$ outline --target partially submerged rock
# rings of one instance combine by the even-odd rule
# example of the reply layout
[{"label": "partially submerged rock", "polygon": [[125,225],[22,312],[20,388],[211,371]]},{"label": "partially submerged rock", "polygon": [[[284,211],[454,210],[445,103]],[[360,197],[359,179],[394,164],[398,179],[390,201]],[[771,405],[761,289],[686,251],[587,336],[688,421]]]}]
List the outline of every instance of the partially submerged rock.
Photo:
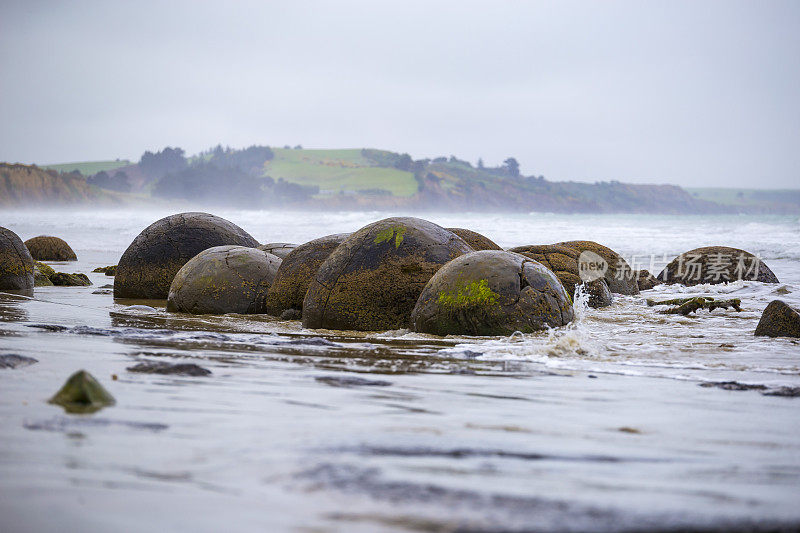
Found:
[{"label": "partially submerged rock", "polygon": [[661,305],[675,306],[665,310],[659,311],[662,314],[680,314],[686,316],[701,309],[706,309],[710,312],[718,308],[725,309],[732,308],[739,312],[741,311],[741,300],[737,298],[722,300],[717,300],[713,297],[707,296],[693,296],[695,297],[679,298],[659,301],[648,299],[647,306],[663,306]]},{"label": "partially submerged rock", "polygon": [[502,248],[489,238],[481,234],[471,230],[462,228],[446,228],[460,237],[476,251],[485,250],[502,250]]},{"label": "partially submerged rock", "polygon": [[29,251],[19,237],[12,230],[0,227],[0,290],[7,290],[32,292],[35,284],[34,277],[34,261]]},{"label": "partially submerged rock", "polygon": [[60,405],[69,413],[82,414],[95,412],[107,406],[113,405],[117,402],[94,377],[85,370],[80,370],[71,376],[58,392],[50,399],[48,403]]},{"label": "partially submerged rock", "polygon": [[170,286],[178,270],[192,258],[204,250],[216,246],[231,245],[249,247],[257,247],[258,243],[253,237],[236,225],[226,220],[207,213],[190,212],[177,214],[158,220],[140,233],[123,254],[117,267],[114,288],[115,298],[166,299],[168,295]]},{"label": "partially submerged rock", "polygon": [[659,280],[667,284],[677,283],[690,286],[700,284],[717,284],[741,280],[757,281],[768,283],[779,283],[778,279],[765,263],[756,256],[743,250],[724,246],[710,246],[695,249],[681,254],[670,262],[658,276]]},{"label": "partially submerged rock", "polygon": [[34,364],[38,362],[36,359],[16,354],[0,354],[0,369],[13,369]]},{"label": "partially submerged rock", "polygon": [[789,337],[800,338],[800,313],[781,300],[774,300],[765,308],[755,331],[755,336],[784,337]]},{"label": "partially submerged rock", "polygon": [[90,286],[92,283],[86,274],[78,273],[74,273],[70,274],[61,272],[56,272],[50,279],[53,285],[58,286]]},{"label": "partially submerged rock", "polygon": [[50,286],[54,286],[50,278],[55,275],[55,271],[49,266],[43,263],[36,261],[34,264],[34,283],[35,287]]},{"label": "partially submerged rock", "polygon": [[267,243],[257,247],[258,249],[279,257],[280,259],[284,259],[289,253],[297,247],[297,245],[292,243]]},{"label": "partially submerged rock", "polygon": [[440,335],[510,335],[516,331],[531,332],[567,324],[575,317],[572,304],[560,281],[551,271],[535,261],[519,254],[502,251],[478,251],[461,256],[449,262],[434,275],[423,290],[411,315],[415,331]]},{"label": "partially submerged rock", "polygon": [[38,236],[25,241],[25,245],[28,249],[35,260],[40,261],[73,261],[77,260],[77,256],[70,246],[63,239],[53,236]]},{"label": "partially submerged rock", "polygon": [[197,314],[254,313],[264,313],[266,294],[278,270],[281,260],[277,257],[257,249],[239,246],[218,246],[203,251],[186,263],[175,276],[168,295],[167,310]]},{"label": "partially submerged rock", "polygon": [[117,265],[110,265],[112,266],[100,267],[96,268],[91,272],[98,273],[102,273],[106,275],[107,276],[115,276],[116,269]]},{"label": "partially submerged rock", "polygon": [[311,282],[320,266],[337,247],[349,237],[351,233],[344,233],[322,237],[296,247],[284,258],[268,291],[266,301],[266,313],[286,319],[301,318],[304,298]]},{"label": "partially submerged rock", "polygon": [[397,217],[382,220],[368,225],[354,233],[335,249],[320,267],[306,294],[303,304],[303,327],[368,331],[404,328],[409,326],[411,312],[424,286],[440,267],[455,257],[473,251],[467,243],[451,232],[429,221],[410,217]]},{"label": "partially submerged rock", "polygon": [[194,363],[182,363],[176,364],[158,361],[143,361],[126,369],[131,372],[167,375],[178,375],[199,377],[200,376],[207,376],[212,374],[210,371]]},{"label": "partially submerged rock", "polygon": [[635,271],[636,276],[637,280],[637,284],[640,291],[647,290],[651,289],[662,283],[646,269],[645,269]]},{"label": "partially submerged rock", "polygon": [[[609,248],[593,241],[567,241],[556,244],[576,250],[581,254],[588,252],[602,258],[606,263],[607,267],[605,271],[604,277],[611,292],[624,295],[635,295],[639,293],[637,278],[634,272],[628,263],[621,255]],[[581,257],[579,254],[579,268],[581,268]]]}]

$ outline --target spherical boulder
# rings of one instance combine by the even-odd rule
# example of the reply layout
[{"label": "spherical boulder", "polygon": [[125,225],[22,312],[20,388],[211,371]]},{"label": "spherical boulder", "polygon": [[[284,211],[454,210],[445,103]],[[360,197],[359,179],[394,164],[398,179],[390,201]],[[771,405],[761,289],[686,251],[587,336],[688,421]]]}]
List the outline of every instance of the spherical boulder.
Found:
[{"label": "spherical boulder", "polygon": [[[276,316],[293,317],[302,315],[303,301],[310,284],[320,266],[337,247],[349,237],[351,233],[344,233],[323,237],[298,246],[292,250],[285,256],[271,285],[267,294],[266,313]],[[286,314],[289,310],[295,310]]]},{"label": "spherical boulder", "polygon": [[574,317],[573,306],[561,283],[553,272],[534,260],[513,252],[497,251],[477,251],[456,258],[437,271],[423,290],[412,313],[412,320],[415,331],[439,335],[510,335],[516,331],[532,332],[569,323]]},{"label": "spherical boulder", "polygon": [[282,259],[284,259],[291,251],[297,247],[297,245],[292,243],[267,243],[257,247],[258,249],[266,252],[276,256]]},{"label": "spherical boulder", "polygon": [[789,337],[800,338],[800,313],[781,300],[773,300],[765,309],[762,315],[755,331],[755,336],[784,337]]},{"label": "spherical boulder", "polygon": [[29,251],[20,238],[12,230],[0,227],[0,290],[32,291],[34,287],[34,261]]},{"label": "spherical boulder", "polygon": [[63,239],[52,236],[38,236],[27,240],[24,244],[30,252],[35,261],[76,261],[77,257],[75,253],[69,245]]},{"label": "spherical boulder", "polygon": [[583,255],[578,257],[579,269],[588,263],[593,262],[594,258],[600,258],[605,262],[604,277],[611,292],[624,295],[635,295],[639,293],[637,278],[633,270],[621,255],[607,247],[593,241],[568,241],[555,244],[576,250]]},{"label": "spherical boulder", "polygon": [[472,247],[474,251],[487,250],[502,250],[502,248],[489,238],[481,234],[471,230],[462,228],[446,228],[460,237]]},{"label": "spherical boulder", "polygon": [[354,233],[336,248],[320,266],[305,296],[302,315],[304,327],[369,331],[405,328],[410,325],[410,315],[425,284],[441,266],[458,256],[473,251],[469,245],[455,234],[429,221],[410,217],[386,218],[366,226]]},{"label": "spherical boulder", "polygon": [[779,283],[778,279],[765,263],[756,256],[743,250],[724,246],[711,246],[694,249],[681,254],[670,262],[658,276],[659,281],[669,284],[676,283],[689,286],[706,283],[711,284],[717,284],[741,280],[757,281],[768,283]]},{"label": "spherical boulder", "polygon": [[222,218],[206,213],[191,212],[172,215],[155,222],[140,233],[123,254],[117,266],[114,287],[114,298],[166,299],[173,279],[180,268],[188,261],[202,251],[215,246],[233,245],[256,248],[259,243],[240,227]]},{"label": "spherical boulder", "polygon": [[266,294],[276,274],[281,261],[278,257],[254,248],[238,246],[219,246],[204,250],[186,263],[175,276],[170,288],[167,301],[167,311],[197,314],[254,313],[263,313]]},{"label": "spherical boulder", "polygon": [[553,272],[562,284],[570,297],[574,297],[577,288],[585,283],[585,290],[589,297],[589,306],[595,308],[604,307],[610,305],[613,299],[605,278],[600,278],[584,282],[580,276],[578,262],[580,251],[565,246],[555,245],[526,245],[510,249],[511,252],[516,252],[540,263]]}]

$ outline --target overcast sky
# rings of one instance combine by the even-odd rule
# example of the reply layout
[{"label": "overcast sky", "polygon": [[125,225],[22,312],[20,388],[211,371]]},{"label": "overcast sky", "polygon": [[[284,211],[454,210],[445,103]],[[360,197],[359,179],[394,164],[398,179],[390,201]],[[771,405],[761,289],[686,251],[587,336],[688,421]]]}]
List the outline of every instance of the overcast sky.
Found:
[{"label": "overcast sky", "polygon": [[800,187],[800,1],[690,2],[382,2],[148,1],[49,2],[1,0],[0,5],[0,161],[41,163],[120,158],[138,159],[143,151],[178,145],[191,154],[219,143],[232,146],[301,144],[307,148],[374,147],[409,153],[415,158],[444,155],[496,165],[509,155],[518,158],[523,172],[558,180],[614,180],[699,186]]}]

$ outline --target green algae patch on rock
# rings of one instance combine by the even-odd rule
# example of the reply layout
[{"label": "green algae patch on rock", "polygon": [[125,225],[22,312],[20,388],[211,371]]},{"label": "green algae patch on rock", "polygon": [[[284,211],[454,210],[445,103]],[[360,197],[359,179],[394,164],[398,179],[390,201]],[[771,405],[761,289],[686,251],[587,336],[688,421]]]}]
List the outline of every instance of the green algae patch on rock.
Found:
[{"label": "green algae patch on rock", "polygon": [[186,263],[176,274],[169,291],[166,310],[194,314],[261,313],[265,311],[266,294],[277,272],[281,262],[280,258],[255,248],[236,246],[218,246],[203,251]]},{"label": "green algae patch on rock", "polygon": [[54,286],[50,278],[55,275],[55,271],[49,266],[38,261],[34,263],[34,283],[35,287]]},{"label": "green algae patch on rock", "polygon": [[337,247],[349,237],[351,233],[344,233],[322,237],[300,245],[295,248],[285,256],[268,291],[266,301],[266,313],[287,319],[294,318],[301,318],[304,298],[309,287],[320,266]]},{"label": "green algae patch on rock", "polygon": [[93,273],[102,273],[106,275],[107,276],[115,276],[115,274],[117,266],[116,265],[112,265],[110,266],[102,267],[98,267],[92,270]]},{"label": "green algae patch on rock", "polygon": [[34,261],[29,251],[20,238],[12,230],[0,227],[0,290],[22,291],[30,294],[35,286],[34,267]]},{"label": "green algae patch on rock", "polygon": [[71,376],[57,393],[47,403],[59,405],[64,408],[67,413],[86,414],[95,412],[105,407],[114,405],[116,402],[112,395],[90,374],[84,370],[80,370]]},{"label": "green algae patch on rock", "polygon": [[485,250],[462,255],[443,266],[431,279],[422,292],[412,313],[412,320],[415,331],[439,335],[509,335],[517,331],[528,333],[565,325],[574,319],[574,310],[570,299],[563,286],[553,272],[537,262],[517,253]]},{"label": "green algae patch on rock", "polygon": [[[579,254],[586,252],[590,252],[601,258],[606,262],[607,268],[605,271],[604,278],[611,292],[624,295],[635,295],[639,294],[638,284],[636,274],[627,262],[621,255],[609,248],[593,241],[568,241],[555,244],[578,251]],[[580,254],[578,260],[580,261]]]},{"label": "green algae patch on rock", "polygon": [[258,246],[257,249],[261,250],[276,256],[281,259],[285,259],[288,254],[298,246],[292,243],[274,242],[276,243],[269,243]]},{"label": "green algae patch on rock", "polygon": [[87,275],[82,273],[74,273],[70,274],[61,272],[57,272],[51,276],[50,280],[54,286],[91,286],[92,284]]},{"label": "green algae patch on rock", "polygon": [[765,309],[756,328],[755,333],[756,336],[782,337],[789,337],[800,338],[800,313],[781,300],[773,300]]},{"label": "green algae patch on rock", "polygon": [[658,276],[659,281],[669,284],[680,284],[690,286],[701,284],[717,284],[742,280],[769,283],[779,283],[778,279],[768,266],[756,256],[744,250],[722,246],[710,246],[695,249],[682,253],[668,264]]},{"label": "green algae patch on rock", "polygon": [[40,261],[76,261],[77,257],[75,253],[66,241],[58,237],[52,236],[38,236],[25,241],[25,245],[28,249],[35,260]]},{"label": "green algae patch on rock", "polygon": [[460,237],[472,247],[474,251],[489,250],[502,250],[502,248],[489,238],[481,234],[471,230],[462,228],[446,228]]},{"label": "green algae patch on rock", "polygon": [[335,249],[319,267],[304,298],[302,313],[304,327],[346,330],[373,331],[405,328],[410,326],[410,315],[424,286],[441,266],[458,256],[472,251],[471,247],[457,235],[429,221],[411,217],[395,217],[381,220],[365,226],[351,235]]},{"label": "green algae patch on rock", "polygon": [[217,246],[232,245],[256,248],[259,243],[240,227],[222,218],[207,213],[191,212],[172,215],[159,220],[149,226],[138,235],[123,254],[117,266],[114,287],[114,298],[147,299],[166,299],[173,280],[177,272],[191,259],[204,250]]}]

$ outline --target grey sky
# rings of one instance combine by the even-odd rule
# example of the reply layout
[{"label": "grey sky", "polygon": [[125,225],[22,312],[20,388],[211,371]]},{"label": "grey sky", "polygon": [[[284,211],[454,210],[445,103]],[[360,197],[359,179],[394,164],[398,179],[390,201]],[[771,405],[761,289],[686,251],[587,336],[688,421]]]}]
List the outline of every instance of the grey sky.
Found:
[{"label": "grey sky", "polygon": [[43,163],[116,158],[137,159],[144,150],[178,145],[191,154],[218,143],[234,146],[301,144],[306,148],[375,147],[410,153],[414,158],[453,154],[464,159],[494,164],[515,155],[525,174],[544,174],[548,179],[609,180],[682,184],[690,186],[800,187],[800,2],[407,2],[110,2],[1,2],[0,8],[0,160]]}]

